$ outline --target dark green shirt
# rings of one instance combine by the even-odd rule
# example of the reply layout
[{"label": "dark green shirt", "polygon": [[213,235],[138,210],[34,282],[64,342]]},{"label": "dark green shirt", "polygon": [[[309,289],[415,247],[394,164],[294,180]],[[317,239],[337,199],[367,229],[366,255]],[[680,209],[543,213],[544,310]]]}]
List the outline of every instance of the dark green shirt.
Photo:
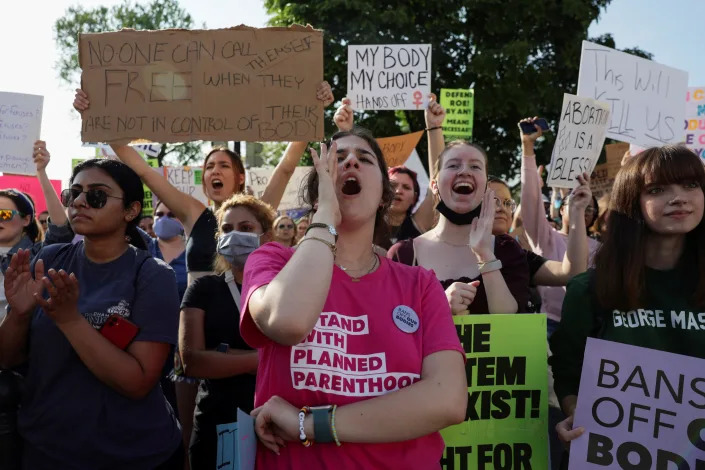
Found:
[{"label": "dark green shirt", "polygon": [[697,283],[697,270],[691,269],[681,267],[668,271],[646,270],[646,297],[641,308],[628,312],[599,308],[589,279],[596,274],[592,270],[575,277],[568,285],[562,309],[562,319],[559,327],[549,340],[553,355],[550,361],[553,368],[554,387],[559,400],[569,395],[577,395],[587,338],[591,337],[701,358],[705,358],[705,308],[699,309],[693,305],[692,299]]}]

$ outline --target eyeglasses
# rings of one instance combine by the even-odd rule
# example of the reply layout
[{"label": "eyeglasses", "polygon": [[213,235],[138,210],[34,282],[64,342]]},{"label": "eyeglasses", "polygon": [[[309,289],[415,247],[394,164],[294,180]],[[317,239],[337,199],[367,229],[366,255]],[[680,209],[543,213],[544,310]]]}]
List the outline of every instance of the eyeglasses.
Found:
[{"label": "eyeglasses", "polygon": [[283,229],[292,229],[295,227],[291,224],[279,224],[278,227],[278,229],[282,230]]},{"label": "eyeglasses", "polygon": [[165,216],[169,218],[174,218],[176,217],[174,213],[170,212],[169,212],[158,211],[153,214],[157,217],[163,217]]},{"label": "eyeglasses", "polygon": [[515,201],[511,199],[500,200],[500,199],[495,197],[495,203],[497,208],[499,208],[503,207],[508,210],[512,213],[514,213],[517,207],[517,205]]},{"label": "eyeglasses", "polygon": [[72,188],[61,191],[61,200],[64,207],[69,207],[81,194],[86,193],[86,203],[92,208],[99,209],[105,206],[108,198],[123,199],[122,197],[108,195],[104,190],[95,188],[84,191],[78,188]]},{"label": "eyeglasses", "polygon": [[16,210],[10,209],[0,209],[0,221],[9,221],[13,219],[15,215],[20,215],[20,212]]},{"label": "eyeglasses", "polygon": [[47,225],[48,222],[47,219],[40,219],[39,222],[42,225]]}]

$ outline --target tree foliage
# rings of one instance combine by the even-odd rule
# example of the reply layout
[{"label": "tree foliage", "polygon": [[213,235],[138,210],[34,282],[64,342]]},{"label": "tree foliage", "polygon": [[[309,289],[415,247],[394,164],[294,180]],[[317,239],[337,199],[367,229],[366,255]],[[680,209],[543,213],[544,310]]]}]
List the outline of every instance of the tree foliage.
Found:
[{"label": "tree foliage", "polygon": [[[403,0],[389,1],[367,0],[264,0],[273,25],[310,24],[324,31],[324,59],[325,75],[338,99],[346,95],[347,87],[347,44],[432,43],[432,89],[437,93],[442,88],[475,88],[474,141],[488,151],[491,173],[509,177],[517,174],[520,162],[517,156],[519,140],[517,123],[522,117],[539,115],[556,125],[564,92],[576,93],[582,39],[587,39],[588,27],[612,0],[546,0],[542,2],[479,0]],[[412,131],[425,128],[423,114],[419,111],[357,113],[355,122],[371,129],[377,137],[401,134],[401,126],[407,123]],[[548,163],[555,136],[549,134],[537,148],[538,161]],[[614,46],[614,41],[609,34],[596,39],[601,43]],[[418,151],[425,153],[426,144],[423,138]],[[329,114],[327,135],[333,130]],[[630,50],[643,56],[648,54],[638,50]]]},{"label": "tree foliage", "polygon": [[[68,85],[79,84],[80,72],[78,57],[79,34],[119,30],[125,28],[131,28],[139,30],[155,30],[173,28],[192,28],[194,24],[193,18],[179,5],[178,0],[155,0],[147,4],[133,3],[129,0],[125,0],[122,4],[116,5],[110,8],[103,6],[87,9],[80,5],[69,7],[64,16],[56,21],[54,27],[55,39],[60,55],[56,68],[60,78]],[[185,164],[201,157],[201,142],[184,143],[163,145],[159,158],[160,166],[167,155],[173,163]]]}]

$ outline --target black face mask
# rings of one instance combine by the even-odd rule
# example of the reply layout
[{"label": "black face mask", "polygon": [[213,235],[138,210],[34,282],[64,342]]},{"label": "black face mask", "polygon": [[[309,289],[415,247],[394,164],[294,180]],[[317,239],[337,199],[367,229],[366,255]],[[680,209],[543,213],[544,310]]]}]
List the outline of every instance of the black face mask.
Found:
[{"label": "black face mask", "polygon": [[446,218],[452,223],[456,225],[469,225],[475,218],[480,216],[482,204],[478,205],[477,208],[467,213],[461,214],[454,211],[447,207],[441,199],[436,206],[436,210]]}]

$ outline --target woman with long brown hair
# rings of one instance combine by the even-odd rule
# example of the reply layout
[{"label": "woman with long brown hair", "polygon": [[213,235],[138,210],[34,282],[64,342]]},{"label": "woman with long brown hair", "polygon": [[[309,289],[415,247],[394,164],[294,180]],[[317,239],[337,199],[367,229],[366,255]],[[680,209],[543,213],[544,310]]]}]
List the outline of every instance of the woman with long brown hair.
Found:
[{"label": "woman with long brown hair", "polygon": [[[703,220],[705,181],[705,171],[701,160],[689,149],[677,145],[649,149],[628,161],[617,175],[612,192],[603,243],[596,256],[595,268],[574,278],[569,284],[563,305],[561,324],[550,340],[556,393],[568,418],[557,426],[558,435],[565,443],[583,434],[584,428],[572,429],[586,340],[590,336],[637,346],[697,357],[705,358],[705,324],[700,313],[705,305],[705,224]],[[696,325],[674,321],[672,315],[683,311],[695,319]]]}]

